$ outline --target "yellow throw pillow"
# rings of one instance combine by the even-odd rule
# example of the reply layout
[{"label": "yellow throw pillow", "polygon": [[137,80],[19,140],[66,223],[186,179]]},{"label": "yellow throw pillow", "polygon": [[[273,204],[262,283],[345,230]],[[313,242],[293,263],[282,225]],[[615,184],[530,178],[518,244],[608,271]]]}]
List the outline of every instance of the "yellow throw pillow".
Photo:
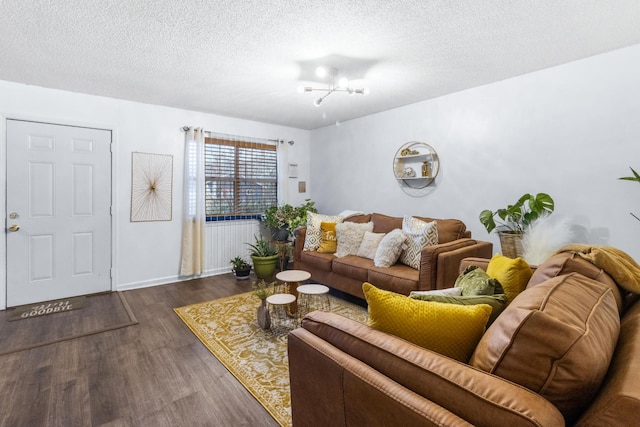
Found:
[{"label": "yellow throw pillow", "polygon": [[491,259],[487,267],[486,273],[492,278],[497,279],[502,285],[508,304],[520,293],[525,289],[532,275],[532,271],[528,263],[520,257],[513,259],[502,255],[496,254]]},{"label": "yellow throw pillow", "polygon": [[420,346],[466,363],[470,358],[477,344],[484,333],[485,328],[492,311],[491,307],[486,304],[470,305],[466,306],[436,302],[416,300],[400,294],[379,289],[373,285],[365,282],[362,287],[368,304],[369,318],[369,325],[373,328],[397,336]]},{"label": "yellow throw pillow", "polygon": [[336,229],[336,222],[321,222],[320,228],[321,232],[321,240],[319,248],[318,247],[317,252],[324,253],[335,253],[337,248]]}]

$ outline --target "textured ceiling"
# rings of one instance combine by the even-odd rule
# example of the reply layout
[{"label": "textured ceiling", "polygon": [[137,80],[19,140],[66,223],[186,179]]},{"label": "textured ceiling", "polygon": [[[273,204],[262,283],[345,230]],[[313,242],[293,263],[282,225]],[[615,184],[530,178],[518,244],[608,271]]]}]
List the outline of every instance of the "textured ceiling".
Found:
[{"label": "textured ceiling", "polygon": [[[455,1],[415,0],[322,0],[306,1],[284,0],[173,0],[62,0],[56,1],[0,0],[0,80],[10,81],[162,105],[311,129],[462,90],[627,46],[640,43],[640,0],[459,0]],[[311,72],[316,64],[323,63],[351,74],[351,78],[371,89],[368,96],[333,94],[318,108],[313,105],[314,94],[296,92],[298,85],[320,84]]]}]

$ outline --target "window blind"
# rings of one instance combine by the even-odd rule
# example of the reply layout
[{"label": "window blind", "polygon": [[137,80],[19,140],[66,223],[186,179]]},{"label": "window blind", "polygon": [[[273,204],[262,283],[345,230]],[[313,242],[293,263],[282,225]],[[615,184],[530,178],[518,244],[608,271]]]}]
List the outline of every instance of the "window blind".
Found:
[{"label": "window blind", "polygon": [[209,137],[205,139],[205,210],[208,217],[246,216],[251,217],[263,214],[268,207],[277,204],[277,161],[276,146],[265,143]]}]

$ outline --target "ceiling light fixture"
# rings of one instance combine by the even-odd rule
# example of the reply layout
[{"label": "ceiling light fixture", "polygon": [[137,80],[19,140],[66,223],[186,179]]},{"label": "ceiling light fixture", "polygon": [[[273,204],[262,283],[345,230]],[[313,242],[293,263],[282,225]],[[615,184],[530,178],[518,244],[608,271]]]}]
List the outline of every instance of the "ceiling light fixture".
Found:
[{"label": "ceiling light fixture", "polygon": [[323,67],[318,67],[316,70],[316,75],[322,79],[330,73],[331,75],[331,80],[326,88],[317,88],[310,86],[305,86],[299,87],[298,91],[302,93],[306,92],[319,91],[326,92],[325,94],[313,101],[315,106],[320,106],[326,97],[335,92],[345,92],[350,95],[357,94],[368,95],[369,91],[367,88],[355,88],[350,86],[347,78],[343,77],[338,78],[338,69],[333,68],[329,71]]}]

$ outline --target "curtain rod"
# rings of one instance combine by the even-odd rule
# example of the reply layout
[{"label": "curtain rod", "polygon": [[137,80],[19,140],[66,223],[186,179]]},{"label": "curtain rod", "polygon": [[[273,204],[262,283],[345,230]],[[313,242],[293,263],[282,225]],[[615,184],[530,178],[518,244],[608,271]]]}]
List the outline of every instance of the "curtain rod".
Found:
[{"label": "curtain rod", "polygon": [[[285,142],[284,140],[280,139],[266,139],[267,141],[281,143],[281,144]],[[180,129],[184,132],[188,131],[191,128],[188,126],[184,126]],[[210,136],[215,133],[213,132],[206,130],[202,131]],[[294,143],[294,142],[295,141],[291,140],[287,142],[291,145],[295,144]],[[227,135],[230,136],[234,136],[232,135]]]}]

